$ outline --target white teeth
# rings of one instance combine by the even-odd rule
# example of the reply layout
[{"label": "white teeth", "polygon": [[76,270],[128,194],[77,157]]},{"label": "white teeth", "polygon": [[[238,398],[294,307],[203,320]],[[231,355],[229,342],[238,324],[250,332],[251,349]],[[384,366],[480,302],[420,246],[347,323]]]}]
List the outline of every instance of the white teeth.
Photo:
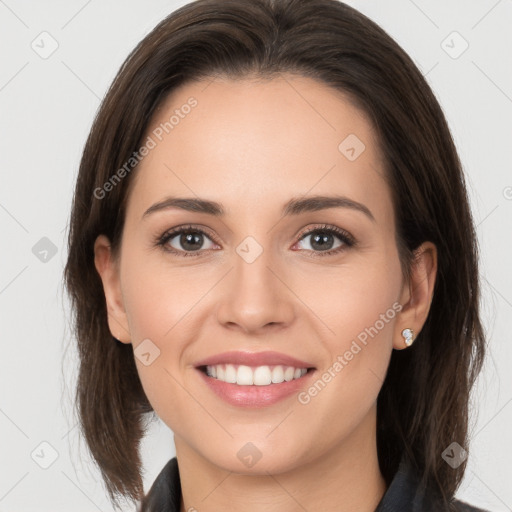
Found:
[{"label": "white teeth", "polygon": [[225,380],[226,382],[231,383],[236,383],[237,381],[237,372],[233,365],[226,365]]},{"label": "white teeth", "polygon": [[272,383],[271,372],[269,366],[259,366],[254,371],[254,384],[259,385],[268,385]]},{"label": "white teeth", "polygon": [[272,379],[272,383],[282,383],[284,380],[284,371],[282,366],[275,366],[272,371],[271,378]]},{"label": "white teeth", "polygon": [[293,380],[295,371],[296,370],[292,367],[287,367],[285,371],[284,372],[284,379],[287,381],[289,381]]},{"label": "white teeth", "polygon": [[307,373],[307,368],[296,368],[288,366],[278,365],[272,367],[266,366],[251,367],[244,365],[221,364],[223,365],[214,365],[206,367],[206,372],[209,376],[225,382],[244,386],[251,385],[263,386],[275,383],[287,382],[301,377]]},{"label": "white teeth", "polygon": [[[254,379],[253,372],[251,368],[247,366],[239,365],[237,372],[237,376],[236,383],[240,385],[254,385]],[[229,364],[225,366],[230,366]]]}]

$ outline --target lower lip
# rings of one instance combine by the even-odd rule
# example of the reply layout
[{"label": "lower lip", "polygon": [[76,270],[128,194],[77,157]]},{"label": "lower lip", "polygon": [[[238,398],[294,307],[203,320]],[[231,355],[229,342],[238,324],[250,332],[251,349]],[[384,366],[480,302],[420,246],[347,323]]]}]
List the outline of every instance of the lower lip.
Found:
[{"label": "lower lip", "polygon": [[226,402],[232,405],[244,407],[253,407],[260,408],[272,405],[298,392],[307,385],[315,370],[310,370],[301,378],[277,384],[278,383],[261,386],[251,385],[243,386],[222,381],[207,375],[202,370],[197,370],[210,389]]}]

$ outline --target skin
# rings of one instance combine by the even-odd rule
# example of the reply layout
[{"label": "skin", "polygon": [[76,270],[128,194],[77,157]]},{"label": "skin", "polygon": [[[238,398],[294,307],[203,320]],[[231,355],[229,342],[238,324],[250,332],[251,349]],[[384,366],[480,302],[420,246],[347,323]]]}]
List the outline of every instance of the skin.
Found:
[{"label": "skin", "polygon": [[[135,348],[148,337],[161,353],[148,367],[135,358],[142,385],[155,411],[174,433],[183,495],[181,510],[287,511],[306,510],[341,511],[373,511],[387,489],[378,464],[376,440],[376,401],[393,351],[406,348],[401,332],[406,326],[418,334],[425,322],[432,297],[437,265],[436,247],[427,241],[418,250],[409,282],[404,279],[397,251],[394,211],[375,132],[367,117],[338,91],[309,78],[285,74],[271,80],[227,79],[189,83],[174,91],[155,114],[147,135],[193,95],[199,103],[142,161],[132,182],[120,252],[114,255],[104,234],[95,242],[95,263],[104,285],[112,334]],[[226,350],[277,351],[314,363],[318,377],[349,349],[353,340],[397,302],[402,308],[309,403],[302,405],[295,395],[266,408],[250,409],[229,405],[213,394],[201,379],[193,363]],[[290,198],[314,195],[343,195],[368,207],[375,220],[352,208],[334,208],[282,217],[281,209]],[[191,223],[208,231],[195,257],[183,257],[167,252],[153,242],[168,229]],[[172,208],[142,217],[147,208],[169,196],[209,198],[222,204],[226,214],[221,218]],[[347,230],[357,242],[350,248],[333,235],[333,247],[343,247],[340,253],[322,257],[311,235],[301,236],[305,229],[325,224]],[[263,247],[262,255],[249,264],[235,250],[248,235]],[[365,143],[365,150],[352,162],[337,147],[351,133]],[[250,441],[261,452],[261,459],[249,469],[236,455]],[[178,235],[171,240],[175,250],[185,251]]]}]

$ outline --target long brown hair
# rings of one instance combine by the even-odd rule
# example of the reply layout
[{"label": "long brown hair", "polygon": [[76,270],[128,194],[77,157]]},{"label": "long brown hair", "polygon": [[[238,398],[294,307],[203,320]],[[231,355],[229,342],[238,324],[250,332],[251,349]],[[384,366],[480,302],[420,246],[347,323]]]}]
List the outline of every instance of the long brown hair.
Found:
[{"label": "long brown hair", "polygon": [[137,501],[143,497],[139,443],[145,431],[145,413],[152,412],[136,371],[132,346],[116,342],[109,331],[105,298],[101,281],[94,265],[93,243],[100,233],[110,238],[114,252],[119,248],[129,187],[137,166],[102,199],[97,193],[139,148],[153,112],[173,89],[189,81],[218,75],[238,79],[250,74],[268,78],[287,72],[314,78],[344,93],[370,117],[377,131],[395,209],[397,240],[403,269],[406,274],[415,248],[429,239],[438,249],[438,272],[429,317],[411,349],[394,351],[377,403],[377,446],[381,472],[389,484],[403,456],[418,472],[424,484],[440,493],[448,507],[462,479],[466,463],[453,470],[440,455],[454,441],[468,449],[468,406],[471,390],[484,359],[485,340],[479,314],[479,291],[476,238],[460,161],[441,107],[415,63],[383,29],[354,9],[336,0],[198,0],[178,9],[155,27],[128,56],[101,104],[83,152],[71,214],[65,281],[71,298],[80,360],[76,397],[81,430],[98,465],[114,505],[120,495]]}]

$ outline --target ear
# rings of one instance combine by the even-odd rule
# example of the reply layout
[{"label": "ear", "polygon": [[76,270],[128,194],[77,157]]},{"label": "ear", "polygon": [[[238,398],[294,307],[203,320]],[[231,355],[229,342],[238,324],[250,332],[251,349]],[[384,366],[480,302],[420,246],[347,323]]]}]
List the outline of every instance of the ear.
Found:
[{"label": "ear", "polygon": [[393,341],[393,348],[399,350],[407,348],[402,332],[406,327],[413,330],[414,334],[413,340],[416,338],[423,327],[428,315],[433,297],[434,288],[437,272],[437,250],[435,245],[430,242],[425,242],[414,252],[415,257],[411,267],[410,281],[405,283],[401,294],[400,301],[402,308],[397,318]]},{"label": "ear", "polygon": [[102,280],[106,300],[107,308],[109,329],[114,337],[120,341],[127,344],[131,343],[130,334],[126,313],[124,307],[120,284],[118,261],[113,257],[111,249],[111,244],[108,238],[104,235],[99,235],[94,243],[95,266]]}]

